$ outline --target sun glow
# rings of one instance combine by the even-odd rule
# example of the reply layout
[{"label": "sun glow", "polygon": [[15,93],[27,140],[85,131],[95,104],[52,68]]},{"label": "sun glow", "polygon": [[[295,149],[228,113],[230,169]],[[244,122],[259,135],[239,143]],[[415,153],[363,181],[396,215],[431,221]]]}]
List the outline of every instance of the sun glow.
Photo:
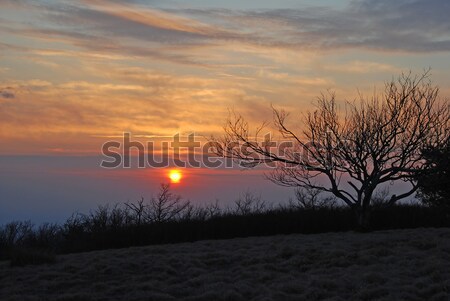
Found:
[{"label": "sun glow", "polygon": [[180,171],[178,170],[171,170],[169,173],[169,177],[171,181],[171,183],[179,183],[182,177],[182,175]]}]

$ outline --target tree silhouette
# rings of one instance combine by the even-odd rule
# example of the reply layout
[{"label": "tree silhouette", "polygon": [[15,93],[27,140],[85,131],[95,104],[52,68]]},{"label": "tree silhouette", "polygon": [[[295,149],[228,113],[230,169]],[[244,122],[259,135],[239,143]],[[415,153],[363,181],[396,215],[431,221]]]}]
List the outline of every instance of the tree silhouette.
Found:
[{"label": "tree silhouette", "polygon": [[386,83],[384,93],[376,94],[368,99],[359,94],[359,100],[346,103],[345,110],[340,110],[334,93],[323,94],[317,99],[316,110],[307,113],[303,121],[304,126],[302,131],[296,132],[288,125],[288,113],[273,107],[274,124],[283,138],[291,142],[292,147],[274,150],[268,147],[272,141],[262,140],[261,134],[267,123],[250,132],[248,122],[241,116],[233,112],[229,117],[225,126],[223,136],[210,139],[215,145],[217,155],[237,160],[243,165],[250,168],[263,163],[275,164],[276,168],[266,176],[275,183],[284,186],[309,188],[331,193],[355,210],[360,228],[369,228],[369,215],[373,193],[380,185],[394,181],[401,180],[411,183],[411,187],[402,193],[391,195],[386,203],[390,205],[415,193],[418,187],[414,178],[430,166],[425,162],[426,156],[420,150],[426,147],[438,145],[440,140],[449,135],[449,104],[438,100],[439,89],[431,83],[428,71],[418,77],[403,73],[398,79]]},{"label": "tree silhouette", "polygon": [[450,137],[447,137],[439,147],[428,147],[422,151],[427,164],[429,164],[429,168],[422,173],[418,175],[417,180],[418,190],[418,194],[422,201],[427,204],[433,206],[446,207],[450,207]]},{"label": "tree silhouette", "polygon": [[126,208],[130,211],[132,219],[137,226],[138,225],[153,223],[160,223],[174,220],[183,216],[186,210],[192,210],[189,201],[185,201],[178,195],[173,194],[170,189],[170,184],[165,184],[161,183],[158,194],[150,199],[146,204],[143,197],[135,203],[125,203]]},{"label": "tree silhouette", "polygon": [[175,219],[181,215],[181,213],[189,207],[189,201],[183,201],[182,197],[174,194],[170,190],[170,184],[161,184],[160,189],[156,197],[152,197],[148,205],[147,212],[148,219],[152,222],[156,222],[158,223],[170,221]]}]

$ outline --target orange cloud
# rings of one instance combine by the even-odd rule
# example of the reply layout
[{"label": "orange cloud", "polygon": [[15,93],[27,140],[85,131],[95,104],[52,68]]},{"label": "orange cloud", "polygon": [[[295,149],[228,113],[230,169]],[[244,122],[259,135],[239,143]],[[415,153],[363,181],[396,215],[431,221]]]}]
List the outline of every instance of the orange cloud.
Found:
[{"label": "orange cloud", "polygon": [[124,5],[117,3],[113,3],[102,0],[84,0],[83,2],[93,8],[117,17],[130,21],[157,28],[182,32],[189,33],[212,36],[225,33],[225,31],[217,27],[202,23],[196,20],[185,18],[172,14],[167,13],[157,10],[141,7],[137,8],[129,5]]}]

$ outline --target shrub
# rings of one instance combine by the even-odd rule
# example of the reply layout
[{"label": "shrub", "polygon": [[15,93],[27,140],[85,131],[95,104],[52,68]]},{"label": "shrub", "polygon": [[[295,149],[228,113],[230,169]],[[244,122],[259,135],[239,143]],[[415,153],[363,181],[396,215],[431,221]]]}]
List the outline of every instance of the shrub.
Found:
[{"label": "shrub", "polygon": [[439,147],[429,147],[422,150],[427,164],[431,166],[430,168],[416,177],[418,188],[418,195],[424,203],[430,206],[450,208],[450,136]]},{"label": "shrub", "polygon": [[[204,207],[195,206],[170,193],[167,186],[162,186],[161,192],[148,203],[141,200],[136,204],[128,203],[111,207],[107,206],[100,206],[86,215],[77,213],[72,215],[63,225],[46,224],[36,227],[30,222],[12,222],[0,228],[0,260],[11,259],[11,264],[17,266],[31,264],[52,263],[55,259],[55,254],[59,254],[154,244],[174,243],[210,239],[222,239],[251,236],[262,236],[295,233],[321,233],[353,230],[357,228],[353,212],[350,208],[334,205],[334,199],[320,200],[315,190],[297,193],[297,202],[278,207],[267,206],[260,196],[256,196],[249,192],[242,194],[232,207],[224,208],[220,207],[218,201]],[[380,191],[371,209],[372,219],[372,230],[424,227],[450,227],[450,212],[441,208],[416,205],[405,205],[385,206],[385,191]]]}]

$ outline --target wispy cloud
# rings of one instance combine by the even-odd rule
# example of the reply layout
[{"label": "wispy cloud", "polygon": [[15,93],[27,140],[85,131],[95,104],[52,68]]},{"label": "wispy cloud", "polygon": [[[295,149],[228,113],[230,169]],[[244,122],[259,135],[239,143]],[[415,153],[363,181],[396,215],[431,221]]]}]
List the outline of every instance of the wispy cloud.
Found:
[{"label": "wispy cloud", "polygon": [[134,7],[130,5],[125,5],[118,3],[112,3],[109,1],[100,0],[90,1],[82,1],[89,7],[94,10],[132,23],[144,25],[153,28],[157,28],[165,30],[185,33],[196,34],[204,36],[212,36],[226,33],[225,31],[215,26],[202,23],[196,20],[186,18],[154,9],[142,7]]},{"label": "wispy cloud", "polygon": [[389,64],[377,62],[369,61],[365,61],[356,60],[340,64],[330,64],[324,67],[324,69],[341,73],[348,73],[365,74],[373,72],[380,72],[388,74],[392,74],[401,73],[402,69],[398,67]]},{"label": "wispy cloud", "polygon": [[[217,9],[156,9],[148,5],[134,5],[126,1],[107,2],[102,0],[84,1],[80,3],[36,3],[21,1],[17,6],[27,5],[44,11],[47,21],[67,27],[63,30],[35,29],[32,33],[50,37],[60,36],[72,39],[77,45],[91,49],[114,51],[122,47],[133,55],[156,55],[143,45],[138,49],[129,45],[117,44],[116,37],[138,39],[148,47],[148,42],[167,44],[208,45],[232,41],[264,47],[290,47],[322,50],[326,51],[338,48],[363,48],[388,51],[392,50],[412,52],[435,51],[450,51],[450,21],[446,12],[450,11],[450,2],[443,0],[410,0],[388,1],[353,0],[343,9],[328,7],[305,7],[301,9],[255,10],[249,11]],[[91,34],[84,34],[86,30]]]},{"label": "wispy cloud", "polygon": [[257,11],[215,10],[185,10],[184,13],[212,20],[220,20],[234,24],[235,29],[240,26],[244,31],[255,33],[243,41],[251,43],[256,43],[260,45],[314,49],[326,51],[338,48],[363,48],[375,50],[416,52],[431,51],[450,51],[450,20],[446,12],[450,11],[450,2],[443,0],[418,0],[382,1],[354,0],[345,9],[337,9],[328,7],[312,7],[300,9],[263,10]]},{"label": "wispy cloud", "polygon": [[[354,0],[345,8],[321,7],[306,7],[299,9],[260,10],[200,9],[157,9],[147,5],[138,5],[123,1],[106,2],[102,0],[84,1],[78,2],[41,2],[21,1],[16,3],[17,9],[33,9],[41,12],[40,19],[33,28],[24,24],[17,26],[3,25],[0,30],[23,36],[70,45],[76,49],[54,49],[54,54],[72,55],[82,49],[92,57],[136,57],[149,58],[181,64],[212,68],[216,62],[208,62],[198,49],[204,47],[215,49],[221,45],[232,43],[262,48],[281,48],[325,52],[340,49],[366,49],[374,51],[431,52],[441,52],[450,51],[450,20],[445,12],[450,11],[450,2],[443,0],[418,0],[382,1]],[[15,46],[3,42],[2,48]],[[13,2],[9,1],[9,6],[14,6]],[[44,49],[36,49],[35,51],[47,51]]]}]

